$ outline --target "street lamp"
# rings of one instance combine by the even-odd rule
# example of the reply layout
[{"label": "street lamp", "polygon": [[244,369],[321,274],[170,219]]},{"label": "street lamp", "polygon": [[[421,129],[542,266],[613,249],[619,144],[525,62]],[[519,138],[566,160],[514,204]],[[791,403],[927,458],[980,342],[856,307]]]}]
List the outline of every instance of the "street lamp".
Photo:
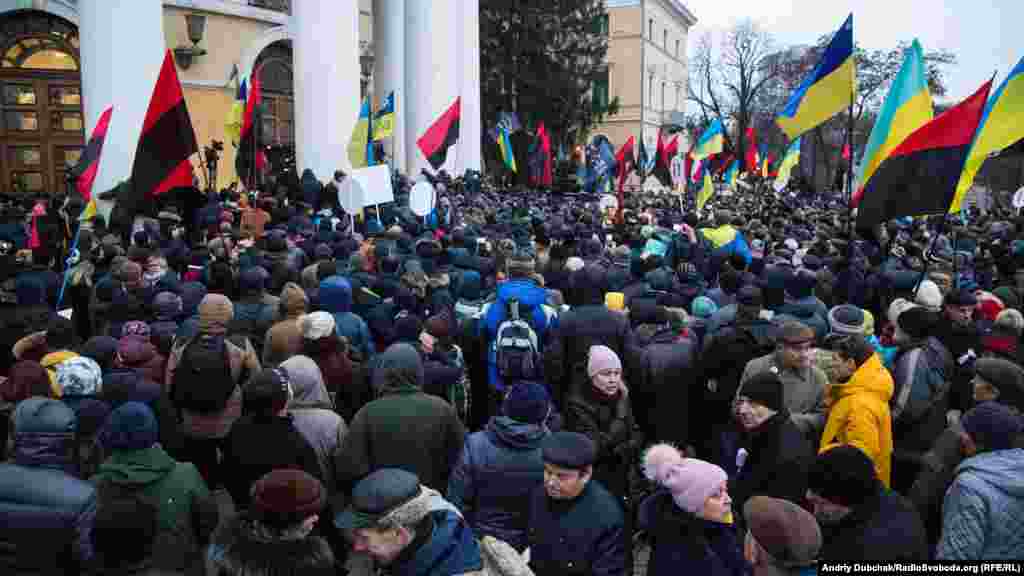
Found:
[{"label": "street lamp", "polygon": [[200,56],[206,55],[208,51],[197,47],[204,35],[206,20],[205,14],[190,13],[185,15],[186,24],[189,38],[193,46],[178,46],[174,51],[176,61],[183,70],[187,70],[191,65],[194,58]]},{"label": "street lamp", "polygon": [[364,44],[362,48],[359,60],[360,64],[361,80],[361,97],[365,97],[369,92],[368,88],[370,78],[373,72],[374,58],[372,47],[368,44]]}]

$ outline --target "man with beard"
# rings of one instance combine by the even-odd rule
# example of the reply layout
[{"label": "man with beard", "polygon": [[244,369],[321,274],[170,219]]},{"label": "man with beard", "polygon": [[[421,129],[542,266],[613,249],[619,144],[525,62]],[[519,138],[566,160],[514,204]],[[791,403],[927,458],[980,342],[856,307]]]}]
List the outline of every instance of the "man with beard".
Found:
[{"label": "man with beard", "polygon": [[900,496],[881,485],[875,473],[871,460],[855,446],[843,445],[821,453],[812,465],[808,477],[807,497],[822,531],[824,545],[818,558],[820,562],[855,561],[861,562],[882,561],[919,561],[928,559],[928,548],[922,522],[916,510]]}]

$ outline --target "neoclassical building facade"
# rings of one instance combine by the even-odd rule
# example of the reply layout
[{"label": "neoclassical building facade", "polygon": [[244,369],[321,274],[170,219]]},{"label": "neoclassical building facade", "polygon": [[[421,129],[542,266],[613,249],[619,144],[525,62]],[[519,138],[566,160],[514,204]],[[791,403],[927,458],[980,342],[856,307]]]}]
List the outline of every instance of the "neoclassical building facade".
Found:
[{"label": "neoclassical building facade", "polygon": [[[225,127],[240,79],[259,74],[264,94],[263,145],[295,147],[297,168],[311,168],[324,181],[338,168],[349,169],[346,150],[363,96],[369,93],[376,106],[394,90],[397,110],[395,134],[383,144],[397,169],[416,174],[427,165],[414,140],[459,96],[462,104],[459,144],[445,168],[454,173],[480,168],[479,0],[0,0],[0,191],[51,191],[62,188],[65,169],[76,161],[95,122],[108,106],[115,107],[95,188],[104,191],[129,175],[141,126],[165,52],[174,51],[177,69],[200,149],[214,140],[228,141]],[[223,187],[234,179],[234,150],[227,141],[216,184]]]}]

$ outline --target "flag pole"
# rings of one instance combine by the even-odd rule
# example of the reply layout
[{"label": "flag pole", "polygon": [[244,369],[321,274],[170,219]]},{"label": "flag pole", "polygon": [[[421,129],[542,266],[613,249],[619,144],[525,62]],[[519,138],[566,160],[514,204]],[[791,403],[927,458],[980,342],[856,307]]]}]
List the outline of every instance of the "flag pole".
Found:
[{"label": "flag pole", "polygon": [[851,102],[848,115],[847,138],[847,145],[850,152],[850,157],[848,161],[847,180],[845,200],[846,200],[848,216],[847,228],[848,244],[848,259],[852,260],[854,250],[853,246],[854,242],[854,231],[852,199],[854,147],[853,139],[854,125],[854,109],[856,97],[854,88],[851,88]]}]

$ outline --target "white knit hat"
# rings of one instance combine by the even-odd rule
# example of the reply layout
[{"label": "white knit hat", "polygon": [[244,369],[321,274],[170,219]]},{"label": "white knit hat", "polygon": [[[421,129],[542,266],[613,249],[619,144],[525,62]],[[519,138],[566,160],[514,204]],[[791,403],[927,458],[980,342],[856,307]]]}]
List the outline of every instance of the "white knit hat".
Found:
[{"label": "white knit hat", "polygon": [[923,280],[917,290],[915,297],[915,303],[931,311],[937,312],[941,310],[943,302],[943,295],[937,284],[930,280]]}]

